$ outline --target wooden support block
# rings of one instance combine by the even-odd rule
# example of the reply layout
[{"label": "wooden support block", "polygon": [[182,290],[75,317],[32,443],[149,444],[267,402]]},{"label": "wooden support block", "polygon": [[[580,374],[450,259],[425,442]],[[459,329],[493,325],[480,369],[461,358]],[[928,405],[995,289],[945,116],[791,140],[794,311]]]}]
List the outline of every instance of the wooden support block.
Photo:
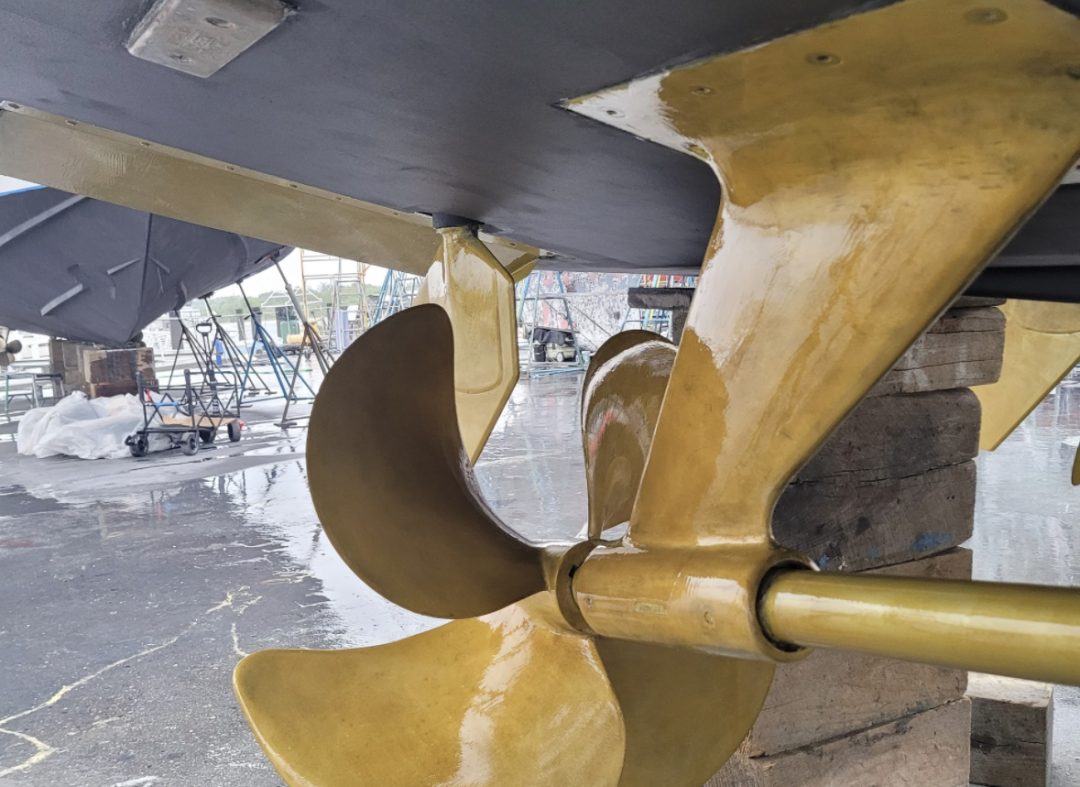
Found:
[{"label": "wooden support block", "polygon": [[725,766],[707,782],[706,787],[866,787],[873,785],[893,787],[968,787],[970,704],[967,699],[960,699],[941,706],[842,737],[771,756],[754,758],[733,756]]},{"label": "wooden support block", "polygon": [[51,373],[60,375],[66,391],[84,390],[87,382],[81,366],[82,353],[92,345],[71,340],[52,338],[50,342]]},{"label": "wooden support block", "polygon": [[87,385],[87,394],[89,398],[109,397],[128,394],[133,395],[138,395],[137,384],[133,381],[129,382],[115,382],[93,383]]},{"label": "wooden support block", "polygon": [[687,318],[689,309],[695,290],[694,288],[660,287],[630,287],[628,291],[627,300],[629,308],[666,310],[671,312],[671,321],[672,339],[676,344],[680,343]]},{"label": "wooden support block", "polygon": [[629,287],[627,297],[627,303],[630,308],[668,310],[680,309],[685,310],[689,308],[695,292],[695,288],[665,287]]},{"label": "wooden support block", "polygon": [[971,672],[968,693],[972,703],[971,754],[970,782],[989,787],[1044,787],[1049,784],[1052,746],[1052,710],[1053,688],[1050,684]]},{"label": "wooden support block", "polygon": [[925,557],[958,545],[970,537],[973,529],[975,494],[975,466],[973,460],[906,477],[861,481],[850,474],[791,484],[785,489],[774,511],[772,529],[777,543],[807,555],[825,569],[855,571],[894,564]]},{"label": "wooden support block", "polygon": [[[774,754],[845,735],[961,699],[967,683],[967,672],[866,655],[818,649],[802,661],[779,666],[760,715],[737,756],[754,757]],[[959,548],[932,557],[868,572],[883,575],[959,579],[970,579],[972,560],[970,550]]]},{"label": "wooden support block", "polygon": [[672,333],[672,340],[676,345],[681,344],[681,339],[683,335],[688,317],[688,309],[674,309],[671,311],[672,319],[671,327]]},{"label": "wooden support block", "polygon": [[90,397],[107,396],[137,392],[136,372],[142,373],[149,387],[156,387],[153,350],[149,348],[130,348],[111,350],[91,348],[83,350],[81,365],[85,375],[86,382],[85,389]]},{"label": "wooden support block", "polygon": [[984,306],[975,308],[954,308],[949,310],[917,340],[870,392],[872,396],[967,387],[992,383],[999,378],[1004,344],[1004,316],[997,308]]},{"label": "wooden support block", "polygon": [[845,474],[851,481],[868,481],[917,475],[930,469],[963,463],[978,454],[980,407],[977,397],[968,389],[955,389],[917,394],[867,398],[858,405],[795,478],[797,482],[816,480]]},{"label": "wooden support block", "polygon": [[[1003,313],[995,307],[959,308],[955,307],[949,309],[933,324],[926,330],[926,335],[959,334],[976,334],[985,333],[998,334],[1003,331],[1005,318]],[[965,338],[974,338],[972,335]]]},{"label": "wooden support block", "polygon": [[999,306],[1005,303],[1007,299],[981,296],[973,296],[961,295],[951,304],[950,309],[973,308],[991,306]]}]

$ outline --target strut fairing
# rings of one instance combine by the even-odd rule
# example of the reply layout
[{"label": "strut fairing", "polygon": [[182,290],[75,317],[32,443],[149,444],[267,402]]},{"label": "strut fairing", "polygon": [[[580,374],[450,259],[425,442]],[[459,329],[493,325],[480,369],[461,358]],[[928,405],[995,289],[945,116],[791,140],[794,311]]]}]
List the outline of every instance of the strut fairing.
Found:
[{"label": "strut fairing", "polygon": [[151,321],[185,303],[266,268],[289,250],[279,245],[169,219],[46,188],[25,188],[0,197],[0,323],[15,329],[107,344],[120,344],[130,340]]}]

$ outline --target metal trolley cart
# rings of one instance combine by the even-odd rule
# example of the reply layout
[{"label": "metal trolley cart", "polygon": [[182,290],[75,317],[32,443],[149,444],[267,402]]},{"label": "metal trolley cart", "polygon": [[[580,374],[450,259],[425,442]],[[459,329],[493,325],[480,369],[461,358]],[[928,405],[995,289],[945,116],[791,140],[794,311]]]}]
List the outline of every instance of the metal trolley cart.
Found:
[{"label": "metal trolley cart", "polygon": [[239,416],[240,401],[239,386],[235,381],[229,382],[231,374],[218,370],[212,371],[205,382],[197,388],[192,385],[190,370],[184,370],[185,383],[182,389],[162,389],[156,392],[147,387],[141,374],[137,372],[138,394],[143,412],[144,426],[124,440],[133,456],[142,457],[149,453],[151,435],[159,434],[167,437],[171,448],[179,447],[184,454],[190,456],[197,453],[201,445],[213,442],[219,429],[224,427],[232,443],[241,440],[243,424]]}]

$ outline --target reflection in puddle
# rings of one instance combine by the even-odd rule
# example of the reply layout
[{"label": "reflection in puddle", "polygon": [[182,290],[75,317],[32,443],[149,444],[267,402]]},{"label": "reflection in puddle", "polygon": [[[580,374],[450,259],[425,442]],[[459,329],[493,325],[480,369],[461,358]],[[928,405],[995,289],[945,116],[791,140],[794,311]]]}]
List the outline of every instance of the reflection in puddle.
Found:
[{"label": "reflection in puddle", "polygon": [[529,539],[542,541],[575,539],[587,519],[587,502],[583,454],[581,444],[578,391],[583,376],[579,374],[561,374],[546,377],[526,378],[516,387],[480,458],[477,473],[484,496],[505,523]]},{"label": "reflection in puddle", "polygon": [[0,486],[0,519],[19,517],[37,513],[63,510],[69,507],[65,504],[50,497],[37,496],[29,492],[21,485]]},{"label": "reflection in puddle", "polygon": [[[283,581],[299,582],[309,577],[318,582],[318,591],[310,594],[303,606],[319,607],[339,618],[344,635],[341,645],[371,645],[394,640],[431,627],[440,622],[413,614],[385,600],[360,581],[347,567],[329,543],[319,524],[308,492],[305,465],[301,459],[277,464],[263,465],[220,476],[189,482],[177,493],[183,496],[183,507],[189,516],[195,496],[212,499],[216,517],[226,513],[240,521],[242,532],[250,533],[237,546],[249,547],[252,554],[235,558],[244,561],[259,560],[261,555],[274,554],[276,564],[283,556],[294,569]],[[166,517],[170,506],[179,501],[159,495],[152,507]],[[296,642],[293,646],[303,646],[308,643]]]}]

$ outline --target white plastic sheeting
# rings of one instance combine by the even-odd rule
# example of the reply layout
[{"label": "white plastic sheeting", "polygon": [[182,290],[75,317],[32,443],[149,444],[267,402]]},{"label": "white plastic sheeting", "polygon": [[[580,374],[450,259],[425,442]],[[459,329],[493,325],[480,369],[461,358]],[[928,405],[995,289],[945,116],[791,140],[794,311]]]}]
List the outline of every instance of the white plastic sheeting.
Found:
[{"label": "white plastic sheeting", "polygon": [[[20,421],[17,434],[18,453],[42,458],[61,455],[85,459],[118,458],[131,455],[124,439],[143,426],[143,417],[141,405],[135,396],[127,395],[89,399],[83,392],[74,392],[50,407],[35,408],[28,411]],[[152,441],[151,450],[157,447]],[[167,438],[161,438],[167,445]]]}]

